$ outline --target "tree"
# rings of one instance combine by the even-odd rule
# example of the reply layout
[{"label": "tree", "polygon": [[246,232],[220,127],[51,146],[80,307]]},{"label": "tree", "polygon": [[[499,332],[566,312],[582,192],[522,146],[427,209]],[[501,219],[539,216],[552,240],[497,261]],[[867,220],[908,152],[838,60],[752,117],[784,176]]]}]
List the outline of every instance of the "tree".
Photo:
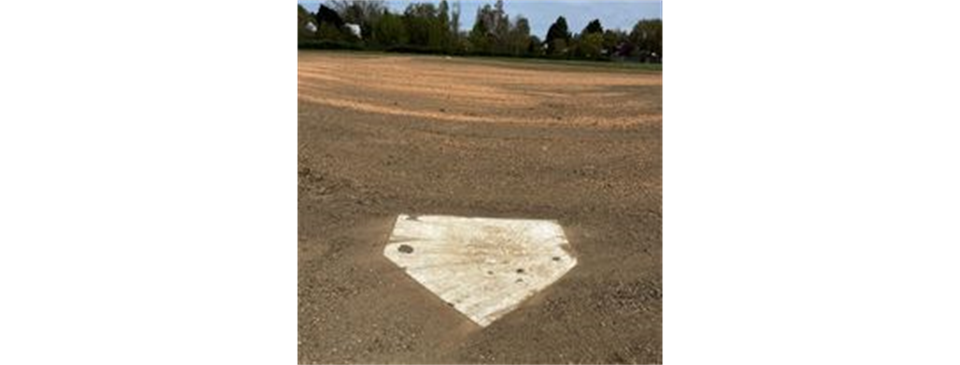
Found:
[{"label": "tree", "polygon": [[[530,21],[520,14],[511,20],[504,8],[504,1],[500,0],[478,7],[473,28],[468,31],[460,31],[461,1],[439,0],[435,2],[413,2],[400,14],[390,12],[386,5],[386,0],[325,0],[316,13],[311,13],[298,4],[298,38],[300,48],[343,48],[362,49],[366,47],[375,49],[392,48],[409,51],[451,54],[474,54],[593,59],[628,58],[645,62],[662,62],[662,20],[639,20],[629,33],[618,29],[604,29],[599,19],[592,19],[580,33],[572,34],[565,17],[560,16],[550,26],[544,39],[530,35]],[[363,43],[354,35],[347,23],[361,25]]]},{"label": "tree", "polygon": [[543,55],[542,50],[543,43],[539,38],[535,36],[531,36],[527,51],[526,55],[535,57],[539,57]]},{"label": "tree", "polygon": [[408,42],[408,37],[403,22],[399,16],[392,14],[386,10],[373,25],[372,33],[374,42],[382,46],[389,47],[401,46]]},{"label": "tree", "polygon": [[452,37],[449,30],[450,28],[449,7],[446,0],[441,0],[438,7],[437,20],[433,31],[434,37],[439,38],[435,43],[439,43],[441,49],[447,52],[452,46]]},{"label": "tree", "polygon": [[660,25],[653,34],[654,43],[657,54],[662,58],[663,56],[663,22],[660,22]]},{"label": "tree", "polygon": [[460,31],[460,26],[461,4],[459,0],[454,4],[451,16],[451,31],[455,36],[455,38],[458,38]]},{"label": "tree", "polygon": [[567,42],[561,38],[557,38],[552,41],[547,43],[547,56],[560,57],[565,55],[567,51]]},{"label": "tree", "polygon": [[572,37],[568,29],[566,19],[561,15],[549,28],[545,40],[548,48],[547,51],[549,55],[557,55],[566,51],[566,45],[568,40]]},{"label": "tree", "polygon": [[311,13],[304,8],[298,4],[298,39],[306,39],[314,37],[316,32],[316,21]]},{"label": "tree", "polygon": [[503,8],[504,5],[502,0],[497,0],[494,7],[494,10],[491,17],[492,24],[488,24],[488,28],[498,39],[503,40],[506,38],[510,29],[510,23],[509,18]]},{"label": "tree", "polygon": [[340,28],[337,28],[333,23],[329,22],[321,22],[317,33],[316,37],[321,40],[332,41],[343,41],[347,40],[345,35]]},{"label": "tree", "polygon": [[406,9],[403,16],[403,20],[409,37],[409,43],[416,46],[425,47],[432,46],[436,41],[432,39],[435,38],[433,29],[436,25],[436,17],[437,9],[435,5],[431,3],[410,3]]},{"label": "tree", "polygon": [[509,33],[508,42],[509,51],[511,54],[516,56],[530,53],[530,41],[531,43],[529,22],[524,16],[518,16]]},{"label": "tree", "polygon": [[588,24],[581,33],[581,35],[596,33],[603,33],[604,31],[599,19],[595,19],[588,23]]},{"label": "tree", "polygon": [[368,40],[372,35],[373,26],[386,9],[385,0],[327,0],[326,5],[340,14],[345,22],[360,25],[362,37]]},{"label": "tree", "polygon": [[366,15],[364,12],[363,2],[351,1],[350,2],[344,1],[342,2],[347,4],[346,6],[334,8],[334,10],[338,12],[346,23],[358,24],[361,25],[367,22]]},{"label": "tree", "polygon": [[438,10],[437,15],[438,15],[438,19],[445,27],[449,26],[449,8],[448,4],[446,0],[441,0],[438,6]]},{"label": "tree", "polygon": [[653,20],[641,20],[637,22],[629,36],[631,43],[636,46],[636,51],[642,59],[654,62],[659,62],[662,58],[662,20],[657,19]]},{"label": "tree", "polygon": [[622,39],[626,39],[626,35],[624,32],[617,30],[613,30],[607,29],[603,34],[603,49],[605,54],[609,56],[614,56],[617,51]]},{"label": "tree", "polygon": [[[498,0],[492,8],[488,3],[478,8],[477,13],[474,30],[477,30],[476,24],[481,22],[485,35],[483,42],[487,53],[502,54],[510,53],[510,40],[509,40],[511,29],[510,21],[503,8],[503,0]],[[471,34],[472,39],[479,40],[481,34]]]},{"label": "tree", "polygon": [[601,51],[603,48],[603,36],[601,33],[593,32],[581,36],[578,45],[578,50],[579,56],[586,58],[595,60],[600,59]]},{"label": "tree", "polygon": [[345,22],[362,25],[365,24],[370,24],[375,20],[379,18],[387,8],[384,0],[327,0],[326,5],[330,8],[339,13]]},{"label": "tree", "polygon": [[481,18],[481,12],[478,8],[478,15],[473,27],[469,34],[468,39],[472,52],[483,54],[489,54],[491,51],[491,46],[490,35],[485,23]]}]

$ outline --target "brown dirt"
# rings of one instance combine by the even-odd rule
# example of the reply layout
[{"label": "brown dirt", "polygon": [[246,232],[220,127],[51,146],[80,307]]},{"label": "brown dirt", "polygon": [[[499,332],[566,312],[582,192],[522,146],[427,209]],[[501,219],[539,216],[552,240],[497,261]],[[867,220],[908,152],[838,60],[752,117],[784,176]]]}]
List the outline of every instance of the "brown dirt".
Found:
[{"label": "brown dirt", "polygon": [[[321,52],[299,53],[299,172],[298,353],[300,363],[661,363],[662,282],[661,267],[662,163],[661,74],[579,66],[539,65],[472,59]],[[381,255],[395,217],[400,213],[556,219],[564,226],[580,264],[559,281],[491,325],[481,329],[419,285]]]}]

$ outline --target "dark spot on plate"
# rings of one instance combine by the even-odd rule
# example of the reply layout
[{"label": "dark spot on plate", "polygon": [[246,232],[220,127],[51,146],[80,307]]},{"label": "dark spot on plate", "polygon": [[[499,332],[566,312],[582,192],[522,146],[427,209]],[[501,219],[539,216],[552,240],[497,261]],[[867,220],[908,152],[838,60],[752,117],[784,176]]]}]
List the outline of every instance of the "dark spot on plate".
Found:
[{"label": "dark spot on plate", "polygon": [[487,271],[488,276],[489,275],[493,275],[493,272],[491,271]]},{"label": "dark spot on plate", "polygon": [[520,268],[518,268],[517,270],[516,268],[516,273],[521,274],[525,273],[524,272],[524,269]]},{"label": "dark spot on plate", "polygon": [[405,244],[403,244],[398,247],[399,252],[408,254],[413,252],[414,251],[413,247]]},{"label": "dark spot on plate", "polygon": [[523,279],[521,278],[519,278],[514,282],[519,283],[523,282]]},{"label": "dark spot on plate", "polygon": [[551,259],[554,261],[560,261],[560,257],[555,256]]}]

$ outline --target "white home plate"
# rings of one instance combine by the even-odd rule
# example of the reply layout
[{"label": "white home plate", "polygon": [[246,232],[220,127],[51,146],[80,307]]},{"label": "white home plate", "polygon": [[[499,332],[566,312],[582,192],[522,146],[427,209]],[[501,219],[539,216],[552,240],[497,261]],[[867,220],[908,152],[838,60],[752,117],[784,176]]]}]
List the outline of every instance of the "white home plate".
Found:
[{"label": "white home plate", "polygon": [[561,227],[554,221],[538,220],[475,218],[446,216],[419,216],[399,215],[384,254],[414,279],[452,306],[481,326],[486,326],[517,307],[522,301],[550,285],[575,266],[577,262],[563,247],[568,242]]}]

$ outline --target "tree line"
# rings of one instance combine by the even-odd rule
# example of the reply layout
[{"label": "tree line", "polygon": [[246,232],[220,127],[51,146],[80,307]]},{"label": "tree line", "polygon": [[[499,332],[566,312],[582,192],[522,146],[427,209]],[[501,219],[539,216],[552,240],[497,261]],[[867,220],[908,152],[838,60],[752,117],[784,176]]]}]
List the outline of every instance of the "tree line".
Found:
[{"label": "tree line", "polygon": [[662,23],[660,19],[638,21],[629,32],[617,29],[604,29],[599,19],[594,19],[578,33],[571,33],[565,18],[561,16],[550,26],[544,39],[531,35],[529,21],[523,15],[512,18],[503,10],[503,0],[478,7],[473,28],[469,31],[460,31],[461,7],[459,1],[451,5],[445,0],[435,3],[410,3],[401,15],[392,13],[382,0],[328,0],[315,14],[298,5],[298,46],[302,49],[339,49],[372,50],[459,55],[474,55],[596,60],[623,60],[658,63],[662,62]]}]

